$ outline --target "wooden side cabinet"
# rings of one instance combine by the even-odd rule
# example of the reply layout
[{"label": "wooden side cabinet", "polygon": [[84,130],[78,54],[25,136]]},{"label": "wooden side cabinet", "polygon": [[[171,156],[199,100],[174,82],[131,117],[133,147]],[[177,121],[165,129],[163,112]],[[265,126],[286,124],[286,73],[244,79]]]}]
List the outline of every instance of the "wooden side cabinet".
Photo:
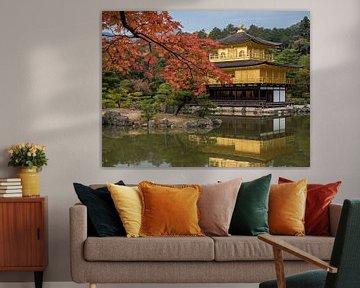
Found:
[{"label": "wooden side cabinet", "polygon": [[34,272],[36,288],[41,288],[43,280],[43,272],[47,265],[47,197],[35,197],[33,198],[0,198],[0,271],[30,271]]}]

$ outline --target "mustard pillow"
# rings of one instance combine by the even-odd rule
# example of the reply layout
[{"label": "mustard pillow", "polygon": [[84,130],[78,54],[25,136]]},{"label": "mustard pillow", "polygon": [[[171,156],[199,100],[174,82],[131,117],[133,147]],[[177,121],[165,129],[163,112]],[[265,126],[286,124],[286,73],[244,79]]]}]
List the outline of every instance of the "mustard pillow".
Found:
[{"label": "mustard pillow", "polygon": [[299,236],[303,236],[305,233],[304,221],[306,204],[307,190],[307,179],[303,179],[297,182],[281,184],[275,184],[271,185],[269,197],[269,228],[271,234],[294,235]]},{"label": "mustard pillow", "polygon": [[107,187],[110,192],[116,208],[118,212],[124,227],[126,231],[127,237],[139,237],[139,232],[141,225],[141,215],[142,207],[140,193],[138,188],[136,187],[121,186],[112,184],[108,184]]},{"label": "mustard pillow", "polygon": [[200,194],[200,189],[199,185],[191,185],[177,186],[156,184],[148,181],[142,181],[138,187],[141,192],[143,212],[142,213],[142,222],[140,232],[140,236],[176,236],[186,236],[190,235],[201,236],[203,235],[198,223],[199,221],[197,204]]}]

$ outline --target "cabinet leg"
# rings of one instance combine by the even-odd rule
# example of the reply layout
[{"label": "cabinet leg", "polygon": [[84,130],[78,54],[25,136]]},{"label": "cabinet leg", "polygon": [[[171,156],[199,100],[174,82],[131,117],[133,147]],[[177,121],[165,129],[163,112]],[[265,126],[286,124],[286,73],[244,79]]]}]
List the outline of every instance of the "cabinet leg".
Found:
[{"label": "cabinet leg", "polygon": [[43,271],[35,271],[34,274],[35,284],[35,288],[42,288],[43,280]]},{"label": "cabinet leg", "polygon": [[89,288],[96,288],[96,283],[89,283]]}]

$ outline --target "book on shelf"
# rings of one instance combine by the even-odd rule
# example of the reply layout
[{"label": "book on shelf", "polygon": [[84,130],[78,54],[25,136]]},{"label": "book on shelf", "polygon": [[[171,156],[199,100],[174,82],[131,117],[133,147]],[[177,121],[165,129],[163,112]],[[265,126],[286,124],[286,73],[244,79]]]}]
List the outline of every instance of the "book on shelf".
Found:
[{"label": "book on shelf", "polygon": [[0,182],[0,187],[3,186],[17,186],[21,185],[21,182]]},{"label": "book on shelf", "polygon": [[22,193],[0,193],[0,198],[5,198],[18,197],[22,197]]},{"label": "book on shelf", "polygon": [[20,185],[16,185],[18,186],[0,186],[0,193],[4,193],[1,191],[8,190],[13,190],[22,189],[22,186]]},{"label": "book on shelf", "polygon": [[21,182],[21,178],[0,178],[0,183],[4,182],[8,183],[6,182]]},{"label": "book on shelf", "polygon": [[9,189],[5,190],[0,190],[0,194],[9,194],[22,193],[22,189]]}]

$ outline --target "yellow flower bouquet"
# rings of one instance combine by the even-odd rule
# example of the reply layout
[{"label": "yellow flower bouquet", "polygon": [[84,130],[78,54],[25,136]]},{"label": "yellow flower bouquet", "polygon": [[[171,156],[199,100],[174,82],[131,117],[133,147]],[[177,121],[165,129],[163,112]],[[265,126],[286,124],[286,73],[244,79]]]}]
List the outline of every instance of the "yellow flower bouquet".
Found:
[{"label": "yellow flower bouquet", "polygon": [[45,153],[46,147],[43,145],[39,145],[27,142],[29,143],[22,143],[13,145],[9,147],[8,152],[10,156],[10,160],[8,163],[9,166],[20,167],[36,167],[38,172],[41,171],[43,166],[47,165],[48,160]]}]

